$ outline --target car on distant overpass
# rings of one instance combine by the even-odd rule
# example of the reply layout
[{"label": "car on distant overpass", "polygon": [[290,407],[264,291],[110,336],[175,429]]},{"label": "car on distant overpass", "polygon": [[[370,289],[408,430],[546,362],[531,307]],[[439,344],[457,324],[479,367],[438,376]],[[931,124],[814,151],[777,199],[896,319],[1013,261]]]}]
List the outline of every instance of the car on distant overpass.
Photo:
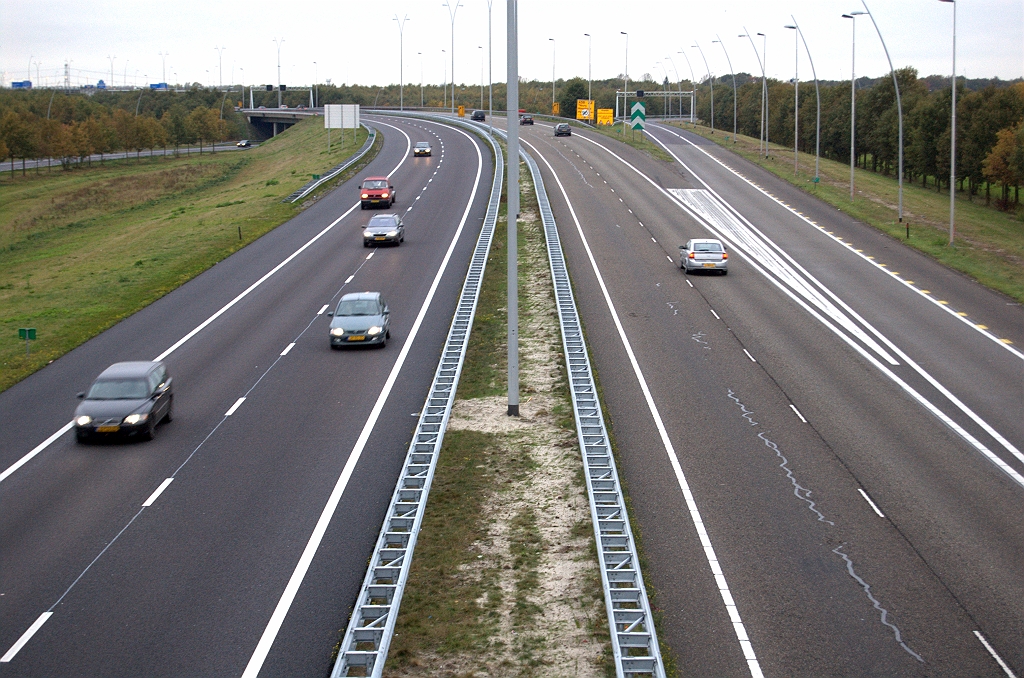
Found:
[{"label": "car on distant overpass", "polygon": [[374,177],[372,176],[364,179],[360,189],[361,208],[366,209],[373,206],[379,206],[389,207],[393,205],[395,201],[395,190],[388,177],[378,176]]}]

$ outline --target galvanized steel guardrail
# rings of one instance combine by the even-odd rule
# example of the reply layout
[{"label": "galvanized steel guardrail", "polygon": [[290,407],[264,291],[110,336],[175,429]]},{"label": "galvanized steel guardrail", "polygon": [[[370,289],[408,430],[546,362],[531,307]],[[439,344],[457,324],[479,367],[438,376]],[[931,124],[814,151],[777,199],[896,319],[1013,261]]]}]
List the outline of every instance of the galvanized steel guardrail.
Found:
[{"label": "galvanized steel guardrail", "polygon": [[497,218],[503,178],[502,149],[488,136],[494,152],[495,172],[488,207],[448,336],[399,479],[331,673],[331,678],[354,675],[381,676],[387,656],[436,466],[464,360],[484,272]]},{"label": "galvanized steel guardrail", "polygon": [[581,448],[595,537],[598,547],[603,587],[617,677],[648,675],[664,678],[665,672],[624,499],[608,434],[603,417],[586,345],[556,225],[539,167],[532,157],[523,151],[534,182],[545,235],[559,318],[579,443]]},{"label": "galvanized steel guardrail", "polygon": [[376,137],[376,130],[371,126],[362,124],[368,131],[368,138],[357,153],[329,170],[319,178],[312,180],[285,198],[282,202],[292,203],[303,198],[324,183],[331,180],[363,158],[372,147]]}]

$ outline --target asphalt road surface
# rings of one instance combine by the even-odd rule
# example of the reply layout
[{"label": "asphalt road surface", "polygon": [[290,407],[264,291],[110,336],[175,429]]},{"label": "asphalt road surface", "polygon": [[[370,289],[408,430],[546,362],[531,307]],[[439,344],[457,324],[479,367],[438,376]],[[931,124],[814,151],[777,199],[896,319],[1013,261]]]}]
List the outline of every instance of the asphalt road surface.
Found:
[{"label": "asphalt road surface", "polygon": [[[648,561],[646,569],[662,619],[661,634],[685,675],[851,676],[1024,675],[1024,477],[1024,311],[1019,307],[698,137],[652,124],[648,132],[678,157],[665,163],[603,136],[574,129],[571,137],[554,138],[549,124],[520,129],[524,145],[542,167],[616,441],[620,464]],[[721,237],[730,248],[729,275],[685,275],[679,268],[678,247],[690,237]]]},{"label": "asphalt road surface", "polygon": [[[361,228],[373,213],[358,208],[357,176],[259,240],[0,395],[0,676],[321,676],[329,673],[331,652],[344,629],[443,345],[486,207],[493,167],[490,149],[469,133],[434,123],[374,117],[384,137],[383,149],[362,174],[391,174],[408,234],[400,247],[364,249]],[[175,383],[175,420],[160,427],[155,442],[80,446],[68,431],[26,459],[26,455],[68,423],[77,402],[74,396],[110,363],[164,356]],[[380,290],[391,308],[391,339],[385,349],[330,350],[327,313],[344,292]],[[411,144],[425,139],[434,146],[433,158],[412,158]],[[332,515],[328,498],[343,489]]]}]

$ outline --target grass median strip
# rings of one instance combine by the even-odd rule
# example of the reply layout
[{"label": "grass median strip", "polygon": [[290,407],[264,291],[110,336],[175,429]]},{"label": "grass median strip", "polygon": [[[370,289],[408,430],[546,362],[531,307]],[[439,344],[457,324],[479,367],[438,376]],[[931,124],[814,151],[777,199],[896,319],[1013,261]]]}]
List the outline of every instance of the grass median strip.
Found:
[{"label": "grass median strip", "polygon": [[[121,160],[76,170],[0,177],[0,378],[0,391],[167,293],[294,216],[317,197],[312,195],[301,204],[285,204],[280,201],[311,178],[358,150],[366,139],[366,129],[326,149],[326,134],[319,117],[303,122],[254,149],[213,154]],[[28,356],[17,332],[19,327],[36,327],[38,336]],[[359,169],[355,168],[319,191],[326,191]]]},{"label": "grass median strip", "polygon": [[499,219],[456,402],[442,448],[385,672],[386,676],[614,676],[595,548],[543,234],[532,187],[524,180],[519,234],[521,417],[508,418],[505,386],[506,250],[504,216]]}]

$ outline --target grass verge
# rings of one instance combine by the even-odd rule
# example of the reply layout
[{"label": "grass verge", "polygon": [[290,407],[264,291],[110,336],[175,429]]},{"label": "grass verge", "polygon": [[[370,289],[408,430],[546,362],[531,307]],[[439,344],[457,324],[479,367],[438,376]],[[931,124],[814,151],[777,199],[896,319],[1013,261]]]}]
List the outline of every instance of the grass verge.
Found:
[{"label": "grass verge", "polygon": [[1024,303],[1024,219],[1021,215],[1004,212],[983,204],[978,196],[973,201],[957,196],[955,216],[955,246],[949,247],[949,193],[904,182],[904,225],[898,222],[898,183],[894,178],[857,168],[854,174],[855,197],[851,201],[849,165],[826,159],[820,159],[820,182],[813,183],[815,158],[812,154],[800,153],[795,173],[793,149],[770,144],[769,159],[760,158],[759,140],[740,135],[733,141],[731,134],[711,134],[708,128],[680,123],[670,123],[707,138],[753,162],[780,178],[857,219],[924,253],[947,266],[967,275],[986,286]]},{"label": "grass verge", "polygon": [[519,419],[506,417],[505,342],[506,246],[503,205],[492,246],[456,403],[442,449],[386,669],[386,676],[614,676],[594,539],[571,406],[543,234],[531,185],[524,181],[519,232],[521,402]]},{"label": "grass verge", "polygon": [[[306,183],[314,173],[321,173],[358,150],[366,140],[366,129],[340,140],[333,134],[331,153],[327,154],[326,133],[318,119],[309,119],[253,149],[212,154],[116,161],[72,171],[8,176],[0,181],[0,390],[4,389],[167,293],[294,216],[316,196],[301,204],[283,204],[282,199]],[[16,329],[35,326],[38,338],[28,356]],[[346,179],[345,175],[320,188],[320,194]]]}]

